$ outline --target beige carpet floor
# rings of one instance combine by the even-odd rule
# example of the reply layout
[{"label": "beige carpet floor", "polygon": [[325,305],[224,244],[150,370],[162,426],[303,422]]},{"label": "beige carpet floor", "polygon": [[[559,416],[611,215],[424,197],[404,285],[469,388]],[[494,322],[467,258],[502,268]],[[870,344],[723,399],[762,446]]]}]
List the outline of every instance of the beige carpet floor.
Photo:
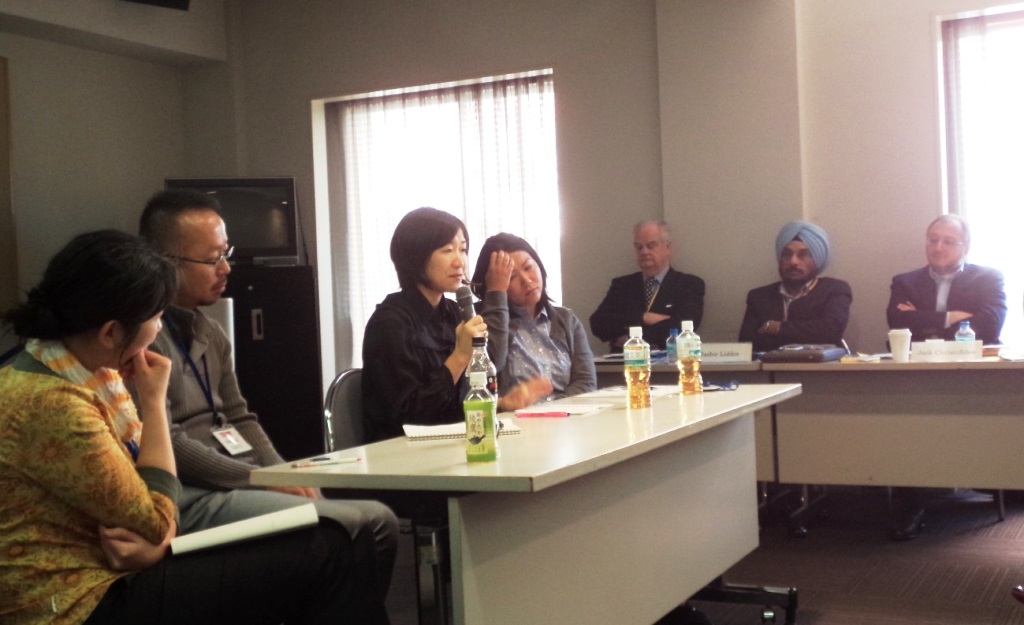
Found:
[{"label": "beige carpet floor", "polygon": [[[1008,502],[1006,520],[999,523],[992,497],[970,491],[937,491],[928,500],[924,529],[918,539],[902,543],[891,542],[887,537],[888,515],[884,488],[831,489],[823,507],[824,517],[816,512],[807,517],[808,537],[790,538],[782,524],[766,522],[761,535],[761,546],[727,573],[728,582],[798,587],[800,606],[797,617],[798,625],[1005,625],[1024,622],[1024,606],[1011,598],[1009,588],[1024,582],[1024,503]],[[703,603],[699,605],[716,625],[753,625],[762,622],[760,607]],[[784,622],[781,613],[776,622]]]}]

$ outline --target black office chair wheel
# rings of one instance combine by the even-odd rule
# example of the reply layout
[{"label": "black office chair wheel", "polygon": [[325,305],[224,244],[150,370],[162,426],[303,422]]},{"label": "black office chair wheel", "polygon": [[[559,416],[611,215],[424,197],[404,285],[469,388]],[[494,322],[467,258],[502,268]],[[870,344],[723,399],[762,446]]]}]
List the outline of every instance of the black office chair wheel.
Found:
[{"label": "black office chair wheel", "polygon": [[767,606],[762,610],[761,619],[761,623],[775,623],[776,619],[776,611],[771,606]]}]

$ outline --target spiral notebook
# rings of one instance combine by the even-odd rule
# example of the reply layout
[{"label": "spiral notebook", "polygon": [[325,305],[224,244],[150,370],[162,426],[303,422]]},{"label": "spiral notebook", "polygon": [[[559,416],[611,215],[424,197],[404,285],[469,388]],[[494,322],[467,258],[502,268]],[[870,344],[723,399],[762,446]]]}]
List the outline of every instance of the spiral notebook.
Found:
[{"label": "spiral notebook", "polygon": [[[410,440],[464,439],[466,435],[466,422],[456,422],[458,423],[428,426],[404,424],[403,427],[406,437]],[[520,427],[509,420],[499,420],[500,431],[499,436],[518,434],[522,431]]]}]

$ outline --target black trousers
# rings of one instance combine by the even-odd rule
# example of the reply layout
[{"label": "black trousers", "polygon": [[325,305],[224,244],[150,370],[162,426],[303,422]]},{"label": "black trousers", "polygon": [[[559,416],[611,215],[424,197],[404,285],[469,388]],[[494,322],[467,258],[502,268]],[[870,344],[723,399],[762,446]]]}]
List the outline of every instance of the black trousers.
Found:
[{"label": "black trousers", "polygon": [[244,625],[317,624],[389,624],[377,582],[373,540],[367,533],[365,544],[354,543],[345,528],[330,520],[322,519],[317,527],[211,549],[166,557],[156,565],[118,580],[108,591],[85,625],[190,624]]}]

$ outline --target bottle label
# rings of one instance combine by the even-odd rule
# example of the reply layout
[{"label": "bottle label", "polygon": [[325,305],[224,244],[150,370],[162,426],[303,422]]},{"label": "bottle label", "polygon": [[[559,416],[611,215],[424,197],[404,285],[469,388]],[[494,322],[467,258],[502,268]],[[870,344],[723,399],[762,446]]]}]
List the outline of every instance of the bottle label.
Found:
[{"label": "bottle label", "polygon": [[466,446],[467,460],[471,462],[496,460],[497,456],[497,443],[495,433],[495,403],[490,400],[469,400],[464,403],[464,410],[466,421]]},{"label": "bottle label", "polygon": [[679,358],[699,359],[701,358],[702,352],[701,341],[692,339],[681,339],[678,346]]},{"label": "bottle label", "polygon": [[626,345],[623,350],[624,362],[626,366],[647,366],[650,362],[650,354],[648,345]]}]

